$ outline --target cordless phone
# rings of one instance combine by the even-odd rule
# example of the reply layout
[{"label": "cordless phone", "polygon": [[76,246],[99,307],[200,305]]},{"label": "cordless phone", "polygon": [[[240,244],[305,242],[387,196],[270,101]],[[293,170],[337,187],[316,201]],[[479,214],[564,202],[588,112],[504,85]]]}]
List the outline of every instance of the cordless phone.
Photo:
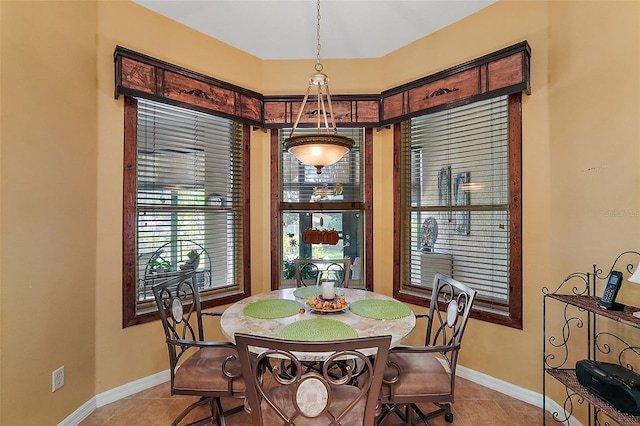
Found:
[{"label": "cordless phone", "polygon": [[601,299],[596,304],[602,308],[612,310],[622,310],[624,307],[624,305],[614,302],[619,289],[622,282],[623,274],[618,271],[612,271],[609,277],[607,284],[605,288]]}]

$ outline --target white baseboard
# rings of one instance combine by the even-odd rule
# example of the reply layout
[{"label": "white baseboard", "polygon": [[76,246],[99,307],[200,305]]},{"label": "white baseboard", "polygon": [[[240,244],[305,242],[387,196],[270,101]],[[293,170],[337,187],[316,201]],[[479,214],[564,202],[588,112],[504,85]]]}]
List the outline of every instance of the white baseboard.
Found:
[{"label": "white baseboard", "polygon": [[[543,405],[543,396],[539,393],[528,390],[512,384],[495,378],[460,365],[457,365],[456,376],[466,379],[483,386],[494,390],[542,409]],[[546,397],[544,406],[547,411],[553,413],[553,412],[564,413],[564,409],[558,404],[550,398]],[[583,426],[578,420],[571,416],[569,420],[568,424],[572,426]]]},{"label": "white baseboard", "polygon": [[126,384],[97,395],[88,401],[57,425],[60,426],[77,426],[80,422],[86,418],[98,408],[126,397],[158,385],[166,382],[170,380],[170,374],[169,369]]},{"label": "white baseboard", "polygon": [[[61,422],[58,426],[76,426],[98,408],[126,397],[166,382],[170,380],[170,374],[169,369],[161,372],[115,388],[97,395],[83,405]],[[457,369],[457,376],[494,390],[542,409],[542,395],[465,367],[458,364]],[[562,413],[563,409],[553,400],[546,398],[545,408],[550,412],[557,412]],[[583,426],[579,421],[572,417],[568,420],[571,426]]]}]

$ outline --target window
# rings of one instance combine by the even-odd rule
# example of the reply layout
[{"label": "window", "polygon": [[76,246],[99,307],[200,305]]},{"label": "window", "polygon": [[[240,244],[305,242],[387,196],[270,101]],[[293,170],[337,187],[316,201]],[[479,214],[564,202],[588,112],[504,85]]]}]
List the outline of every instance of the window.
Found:
[{"label": "window", "polygon": [[493,98],[413,118],[402,124],[400,132],[396,132],[396,153],[400,155],[401,170],[397,174],[401,194],[396,200],[400,205],[399,225],[396,230],[400,256],[399,284],[394,287],[395,296],[408,302],[426,304],[435,272],[446,273],[478,290],[473,317],[521,328],[521,235],[520,190],[521,139],[520,94]]},{"label": "window", "polygon": [[[295,286],[294,260],[300,258],[339,259],[350,258],[352,264],[349,286],[355,288],[368,288],[365,270],[367,224],[365,220],[367,208],[365,189],[365,133],[372,137],[372,131],[364,129],[339,129],[339,134],[351,137],[355,142],[353,149],[334,165],[324,167],[321,174],[317,174],[315,167],[302,164],[291,154],[282,148],[283,140],[290,135],[290,128],[279,131],[278,146],[281,168],[278,178],[280,199],[279,210],[280,227],[278,232],[281,250],[278,254],[278,282],[281,288]],[[327,230],[336,230],[339,236],[337,244],[307,244],[303,242],[303,231],[308,229]],[[316,129],[303,129],[296,129],[296,134],[318,131]]]},{"label": "window", "polygon": [[[243,133],[243,126],[228,119],[143,99],[135,100],[128,98],[125,114],[125,164],[133,164],[135,172],[128,174],[125,166],[125,202],[124,297],[125,327],[152,318],[156,309],[151,289],[154,284],[187,270],[194,269],[204,307],[223,303],[244,297],[248,275],[244,269],[245,255],[247,213],[244,200],[246,185]],[[135,273],[128,273],[131,265]]]}]

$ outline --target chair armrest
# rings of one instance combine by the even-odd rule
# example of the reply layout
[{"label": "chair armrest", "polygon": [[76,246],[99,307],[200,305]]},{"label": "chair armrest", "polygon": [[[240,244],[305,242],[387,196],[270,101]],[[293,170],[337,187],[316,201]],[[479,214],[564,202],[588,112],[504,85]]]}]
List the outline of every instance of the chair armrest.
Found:
[{"label": "chair armrest", "polygon": [[442,345],[440,346],[398,346],[390,349],[388,354],[397,353],[440,353],[451,352],[459,349],[461,345]]},{"label": "chair armrest", "polygon": [[222,316],[223,312],[216,311],[212,312],[202,312],[203,317],[204,315],[213,316],[217,317]]},{"label": "chair armrest", "polygon": [[203,341],[185,340],[179,339],[177,340],[172,340],[168,341],[169,344],[176,345],[182,347],[212,348],[213,347],[225,347],[236,348],[235,344],[230,342],[220,341]]}]

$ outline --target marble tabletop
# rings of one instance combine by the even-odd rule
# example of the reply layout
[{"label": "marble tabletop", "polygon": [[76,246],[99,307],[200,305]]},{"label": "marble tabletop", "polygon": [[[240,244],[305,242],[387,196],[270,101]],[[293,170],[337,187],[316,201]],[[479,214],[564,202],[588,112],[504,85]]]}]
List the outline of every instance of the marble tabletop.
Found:
[{"label": "marble tabletop", "polygon": [[[293,293],[296,289],[290,288],[255,295],[237,302],[224,311],[220,322],[223,333],[230,341],[235,342],[234,334],[239,332],[254,335],[277,338],[281,329],[287,325],[302,320],[316,318],[329,318],[343,322],[353,327],[357,332],[359,337],[365,337],[387,335],[392,335],[391,347],[401,344],[402,340],[408,336],[415,327],[416,319],[413,312],[408,316],[399,319],[383,320],[367,318],[354,314],[348,309],[342,312],[324,313],[315,312],[307,308],[304,314],[299,313],[285,318],[269,319],[259,319],[245,315],[243,311],[248,304],[261,300],[277,298],[296,300],[304,304],[304,300],[295,297]],[[365,290],[344,288],[346,300],[351,303],[364,299],[374,299],[395,300],[390,297]]]}]

